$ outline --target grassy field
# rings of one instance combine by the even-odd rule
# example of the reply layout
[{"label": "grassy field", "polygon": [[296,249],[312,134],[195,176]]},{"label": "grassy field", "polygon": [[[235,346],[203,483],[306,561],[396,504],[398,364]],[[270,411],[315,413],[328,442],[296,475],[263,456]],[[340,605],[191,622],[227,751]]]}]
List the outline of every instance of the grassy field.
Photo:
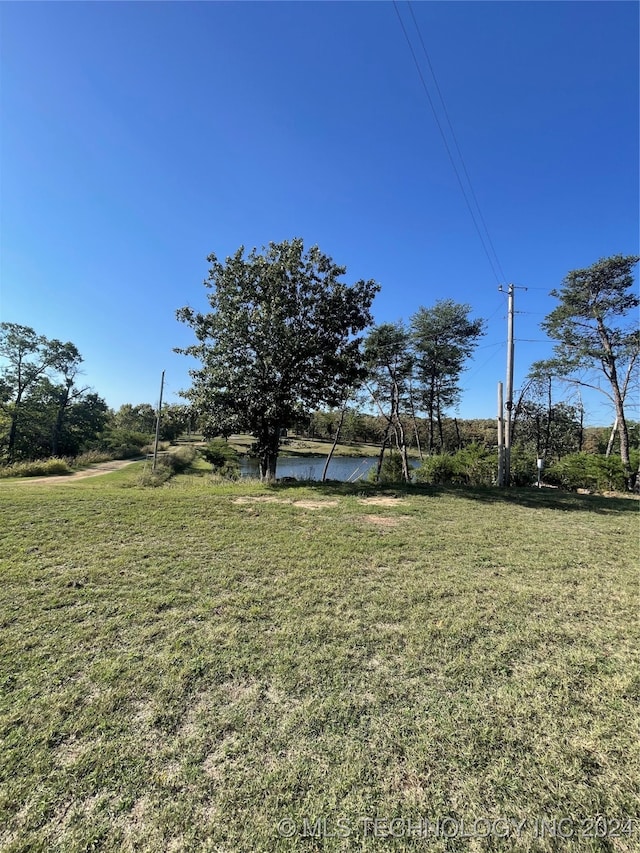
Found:
[{"label": "grassy field", "polygon": [[640,847],[640,761],[637,501],[556,493],[432,490],[375,491],[365,486],[262,486],[256,483],[211,486],[206,477],[180,476],[159,489],[136,488],[139,464],[116,473],[62,485],[0,482],[0,559],[2,563],[0,849],[4,851],[277,851],[426,850],[637,851]]}]

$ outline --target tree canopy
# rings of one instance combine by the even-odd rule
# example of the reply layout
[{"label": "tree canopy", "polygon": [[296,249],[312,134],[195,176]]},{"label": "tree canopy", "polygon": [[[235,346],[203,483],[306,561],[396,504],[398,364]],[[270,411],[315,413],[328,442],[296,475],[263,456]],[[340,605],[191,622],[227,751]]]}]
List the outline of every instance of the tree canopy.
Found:
[{"label": "tree canopy", "polygon": [[207,258],[211,268],[205,283],[212,312],[202,314],[189,307],[179,309],[176,316],[195,330],[196,344],[175,350],[199,359],[202,367],[190,371],[194,386],[183,394],[201,416],[202,429],[207,438],[247,430],[256,436],[262,477],[272,479],[275,475],[280,433],[305,411],[322,405],[335,406],[343,401],[346,388],[362,380],[364,369],[358,334],[372,322],[370,307],[379,287],[373,280],[347,285],[340,280],[347,271],[314,246],[306,251],[300,237],[246,253],[243,246],[223,263],[213,253]]},{"label": "tree canopy", "polygon": [[533,372],[539,375],[549,373],[567,382],[597,389],[610,399],[614,408],[619,435],[621,460],[626,473],[629,488],[633,488],[635,477],[630,464],[628,427],[626,422],[625,401],[631,383],[637,374],[640,349],[640,333],[638,329],[637,314],[640,299],[634,285],[633,268],[640,260],[638,256],[615,255],[598,261],[589,268],[575,270],[568,273],[559,289],[550,292],[559,301],[557,306],[540,325],[555,342],[553,357],[534,365]]},{"label": "tree canopy", "polygon": [[38,334],[30,327],[5,322],[0,324],[0,357],[4,363],[0,367],[0,457],[6,462],[22,459],[40,458],[47,455],[74,455],[103,429],[107,418],[107,406],[96,394],[87,394],[88,388],[76,385],[83,359],[73,343],[50,339]]},{"label": "tree canopy", "polygon": [[470,319],[471,306],[447,299],[438,301],[430,308],[420,307],[411,319],[412,344],[415,355],[415,383],[419,391],[418,401],[420,409],[427,413],[429,420],[428,452],[432,453],[434,445],[434,423],[438,426],[439,446],[443,447],[442,415],[446,409],[457,404],[461,398],[460,378],[466,362],[475,350],[479,339],[485,332],[486,322],[482,319]]}]

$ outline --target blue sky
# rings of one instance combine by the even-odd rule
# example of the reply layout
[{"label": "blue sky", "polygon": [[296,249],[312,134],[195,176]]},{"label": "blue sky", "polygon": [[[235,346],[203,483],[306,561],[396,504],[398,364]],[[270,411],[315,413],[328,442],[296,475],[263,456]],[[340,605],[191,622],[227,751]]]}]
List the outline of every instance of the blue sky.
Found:
[{"label": "blue sky", "polygon": [[[175,320],[175,310],[186,304],[206,309],[207,254],[225,257],[238,249],[301,236],[347,267],[347,281],[374,277],[383,287],[373,306],[377,323],[404,318],[444,297],[471,304],[474,316],[489,318],[489,330],[465,376],[461,417],[494,417],[497,382],[505,373],[506,298],[498,292],[499,280],[530,288],[517,293],[515,385],[520,387],[531,363],[551,352],[538,323],[556,303],[547,293],[572,269],[588,266],[603,256],[638,252],[638,4],[623,2],[470,2],[414,3],[413,9],[502,271],[495,274],[471,219],[392,3],[118,3],[1,3],[1,71],[0,318],[76,344],[84,358],[85,380],[112,405],[157,400],[161,369],[166,369],[168,400],[188,385],[189,361],[171,350],[191,343],[191,330]],[[446,120],[406,2],[398,6],[445,130]],[[612,417],[597,397],[586,397],[588,421],[606,424]]]}]

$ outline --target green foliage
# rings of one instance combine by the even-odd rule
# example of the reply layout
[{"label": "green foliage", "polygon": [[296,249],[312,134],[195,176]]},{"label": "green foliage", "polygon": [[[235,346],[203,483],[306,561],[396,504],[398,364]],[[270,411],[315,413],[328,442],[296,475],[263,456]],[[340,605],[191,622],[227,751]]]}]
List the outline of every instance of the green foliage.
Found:
[{"label": "green foliage", "polygon": [[[566,456],[555,463],[544,473],[543,481],[569,491],[574,491],[578,489],[586,489],[599,492],[606,491],[623,491],[626,487],[626,475],[620,456],[609,456],[581,453],[574,453]],[[631,451],[631,463],[637,471],[640,456],[639,451]]]},{"label": "green foliage", "polygon": [[377,476],[377,466],[373,466],[369,471],[366,480],[370,482],[382,484],[396,484],[404,481],[402,457],[397,453],[390,453],[383,458],[379,479]]},{"label": "green foliage", "polygon": [[[600,260],[588,268],[570,271],[563,281],[560,289],[551,291],[551,295],[558,299],[558,305],[541,324],[544,331],[555,341],[553,358],[533,365],[533,373],[539,375],[550,374],[570,383],[595,388],[603,393],[611,400],[617,419],[620,442],[620,455],[629,489],[633,488],[635,477],[629,458],[629,437],[625,411],[625,399],[634,379],[638,374],[640,350],[640,333],[638,329],[637,312],[640,302],[632,271],[640,257],[617,255]],[[607,382],[601,384],[602,376]]]},{"label": "green foliage", "polygon": [[106,430],[101,442],[104,447],[113,453],[115,458],[131,458],[140,455],[144,447],[152,442],[153,436],[149,434],[142,433],[124,429],[110,427]]},{"label": "green foliage", "polygon": [[445,444],[442,419],[445,410],[458,402],[461,396],[460,379],[465,363],[475,350],[479,339],[485,332],[486,323],[483,319],[470,320],[471,305],[457,303],[450,299],[437,301],[431,309],[420,307],[411,319],[411,334],[415,363],[415,373],[416,407],[428,414],[429,428],[427,446],[430,452],[436,444],[442,449]]},{"label": "green foliage", "polygon": [[182,473],[189,467],[196,457],[197,453],[195,448],[188,446],[184,446],[173,452],[169,452],[158,458],[158,466],[165,467],[173,474]]},{"label": "green foliage", "polygon": [[140,476],[139,481],[139,485],[156,487],[161,485],[177,474],[184,473],[190,466],[196,457],[197,453],[195,448],[188,446],[184,446],[173,452],[167,452],[157,458],[155,472],[149,469],[144,471]]},{"label": "green foliage", "polygon": [[552,398],[552,376],[535,376],[529,380],[516,405],[513,422],[513,430],[514,441],[523,446],[534,458],[543,457],[548,464],[570,453],[582,450],[583,434],[582,420],[584,415],[580,405],[573,405],[563,402],[554,402]]},{"label": "green foliage", "polygon": [[38,335],[29,327],[4,322],[0,326],[0,357],[5,362],[0,369],[0,453],[7,461],[26,460],[56,456],[74,456],[95,442],[106,423],[108,410],[105,401],[75,384],[83,359],[73,343],[47,339]]},{"label": "green foliage", "polygon": [[259,254],[254,248],[246,258],[242,247],[222,264],[213,253],[208,259],[211,265],[207,282],[212,313],[201,314],[186,306],[177,312],[178,319],[190,325],[196,334],[197,344],[176,351],[198,358],[203,366],[192,372],[194,385],[185,395],[199,415],[199,424],[206,438],[245,431],[257,436],[263,478],[274,478],[281,429],[289,426],[304,412],[321,405],[340,405],[346,388],[364,375],[358,335],[371,321],[370,306],[379,287],[374,281],[359,281],[350,287],[339,280],[346,270],[314,247],[305,252],[301,238],[276,244],[272,243]]},{"label": "green foliage", "polygon": [[497,454],[477,444],[471,444],[451,455],[439,454],[426,457],[421,466],[413,475],[416,482],[434,485],[441,484],[477,486],[488,486],[495,485],[497,470]]},{"label": "green foliage", "polygon": [[[515,486],[527,486],[536,483],[538,475],[537,462],[538,456],[529,448],[525,448],[521,446],[515,446],[511,452],[511,483]],[[496,466],[497,464],[497,455],[496,457]]]},{"label": "green foliage", "polygon": [[71,474],[73,470],[65,459],[57,458],[52,458],[35,462],[20,462],[5,466],[0,467],[0,478],[23,477],[44,477],[49,476]]},{"label": "green foliage", "polygon": [[212,472],[224,478],[233,480],[238,479],[240,475],[239,458],[238,452],[225,441],[221,439],[217,439],[210,442],[205,448],[201,448],[200,451],[205,460],[212,464]]},{"label": "green foliage", "polygon": [[134,405],[128,403],[122,405],[114,415],[113,420],[113,425],[115,429],[127,432],[143,433],[150,435],[155,433],[156,417],[156,411],[150,404],[146,403]]},{"label": "green foliage", "polygon": [[429,485],[452,484],[457,482],[457,472],[454,460],[451,455],[443,454],[435,454],[425,458],[422,464],[414,473],[414,478],[415,482]]}]

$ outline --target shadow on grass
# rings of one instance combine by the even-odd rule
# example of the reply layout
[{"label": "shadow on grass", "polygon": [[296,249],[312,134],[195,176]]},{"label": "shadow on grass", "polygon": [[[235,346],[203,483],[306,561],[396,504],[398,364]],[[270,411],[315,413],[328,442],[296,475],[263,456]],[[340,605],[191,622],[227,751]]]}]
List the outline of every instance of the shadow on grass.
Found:
[{"label": "shadow on grass", "polygon": [[552,489],[538,489],[534,487],[503,489],[484,487],[445,486],[410,484],[403,483],[379,485],[361,481],[354,483],[347,483],[336,481],[321,482],[304,480],[295,481],[288,478],[284,481],[278,481],[267,487],[275,491],[300,488],[311,489],[319,494],[328,496],[345,495],[371,496],[380,495],[403,497],[418,495],[437,497],[442,495],[455,496],[465,499],[487,503],[503,503],[514,504],[533,509],[552,509],[564,511],[585,511],[603,514],[638,513],[640,504],[633,496],[607,497],[599,495],[584,495]]}]

